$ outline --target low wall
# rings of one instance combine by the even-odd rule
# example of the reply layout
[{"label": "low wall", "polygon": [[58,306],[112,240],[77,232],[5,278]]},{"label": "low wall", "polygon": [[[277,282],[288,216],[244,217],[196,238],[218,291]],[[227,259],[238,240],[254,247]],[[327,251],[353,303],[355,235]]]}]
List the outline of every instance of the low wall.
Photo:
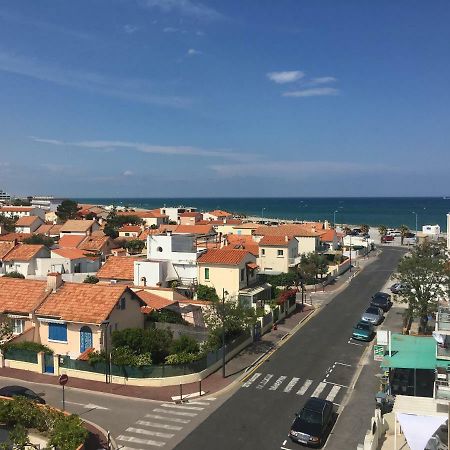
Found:
[{"label": "low wall", "polygon": [[41,365],[33,363],[22,361],[12,360],[8,359],[4,359],[4,367],[8,367],[14,369],[26,370],[29,371],[39,373],[43,373],[42,368],[42,363]]},{"label": "low wall", "polygon": [[370,428],[366,433],[363,446],[361,450],[377,450],[380,443],[388,428],[382,415],[380,409],[376,409],[374,415],[371,419],[371,424]]}]

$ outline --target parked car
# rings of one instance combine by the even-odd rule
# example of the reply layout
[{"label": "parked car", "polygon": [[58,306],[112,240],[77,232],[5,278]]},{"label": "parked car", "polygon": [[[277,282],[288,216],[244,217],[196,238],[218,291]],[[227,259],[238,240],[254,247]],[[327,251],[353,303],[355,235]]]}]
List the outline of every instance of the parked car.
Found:
[{"label": "parked car", "polygon": [[391,292],[394,294],[402,294],[406,289],[406,285],[405,285],[401,283],[394,283],[390,288]]},{"label": "parked car", "polygon": [[374,325],[379,325],[383,320],[384,319],[383,312],[380,308],[372,306],[369,306],[363,314],[361,318],[362,321],[368,322]]},{"label": "parked car", "polygon": [[46,404],[45,400],[33,391],[25,387],[21,386],[6,386],[0,389],[0,396],[8,397],[12,398],[15,397],[23,397],[41,404]]},{"label": "parked car", "polygon": [[374,334],[374,326],[370,323],[362,321],[360,321],[353,327],[352,338],[359,340],[365,341],[369,341],[373,338]]},{"label": "parked car", "polygon": [[289,432],[289,436],[292,441],[302,444],[315,447],[321,447],[326,441],[328,434],[332,427],[334,419],[334,412],[333,403],[327,400],[315,397],[311,397],[306,403],[304,407],[298,412]]},{"label": "parked car", "polygon": [[381,237],[381,242],[384,243],[390,242],[394,241],[394,236],[389,235],[385,235]]},{"label": "parked car", "polygon": [[377,307],[383,310],[383,312],[387,312],[392,306],[392,303],[390,299],[390,296],[378,295],[374,295],[370,301],[370,305],[373,306]]},{"label": "parked car", "polygon": [[399,237],[401,236],[401,232],[398,230],[392,229],[388,229],[387,231],[387,235],[394,237]]}]

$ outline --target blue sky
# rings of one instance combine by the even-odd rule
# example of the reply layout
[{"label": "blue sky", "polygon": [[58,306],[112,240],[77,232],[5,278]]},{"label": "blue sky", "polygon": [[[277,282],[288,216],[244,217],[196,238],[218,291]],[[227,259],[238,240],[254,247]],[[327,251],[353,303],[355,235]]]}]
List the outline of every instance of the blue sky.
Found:
[{"label": "blue sky", "polygon": [[144,197],[197,196],[306,196],[449,195],[448,171],[450,167],[450,3],[446,0],[400,0],[396,1],[216,0],[39,0],[0,0],[0,188],[16,194],[49,194],[69,196],[140,196]]}]

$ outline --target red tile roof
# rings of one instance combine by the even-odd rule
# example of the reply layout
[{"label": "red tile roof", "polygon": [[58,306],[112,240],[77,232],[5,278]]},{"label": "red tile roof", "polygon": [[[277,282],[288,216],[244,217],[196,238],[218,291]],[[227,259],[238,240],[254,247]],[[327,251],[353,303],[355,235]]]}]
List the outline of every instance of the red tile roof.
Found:
[{"label": "red tile roof", "polygon": [[118,215],[123,216],[134,216],[138,217],[142,219],[149,218],[159,218],[168,217],[165,215],[160,213],[159,210],[148,210],[142,211],[138,210],[140,211],[121,211],[117,213]]},{"label": "red tile roof", "polygon": [[198,264],[214,264],[233,265],[237,265],[241,263],[246,257],[250,253],[248,250],[234,249],[224,247],[220,249],[211,249],[202,254],[198,259]]},{"label": "red tile roof", "polygon": [[86,258],[85,252],[77,248],[61,248],[57,249],[52,249],[51,251],[58,256],[64,258],[72,260],[77,259]]},{"label": "red tile roof", "polygon": [[9,233],[4,235],[0,235],[0,241],[14,241],[21,242],[25,239],[30,237],[33,235],[30,233]]},{"label": "red tile roof", "polygon": [[13,241],[0,241],[0,260],[4,258],[14,247],[15,246],[15,242]]},{"label": "red tile roof", "polygon": [[293,237],[314,237],[319,235],[319,233],[308,229],[310,227],[299,224],[284,224],[286,225],[270,226],[263,226],[259,228],[255,231],[255,235],[262,236],[270,235],[273,236],[285,236],[287,235]]},{"label": "red tile roof", "polygon": [[240,249],[244,249],[257,256],[259,255],[259,247],[258,243],[254,241],[252,236],[248,235],[238,235],[230,234],[226,236],[226,240],[228,244],[224,247],[229,248]]},{"label": "red tile roof", "polygon": [[214,210],[207,213],[213,216],[220,217],[231,217],[232,215],[232,214],[226,211],[222,210],[215,209],[217,210]]},{"label": "red tile roof", "polygon": [[215,225],[237,225],[242,224],[242,220],[238,219],[224,218],[226,219],[210,220],[202,220],[197,222],[197,225],[204,225],[208,224]]},{"label": "red tile roof", "polygon": [[213,234],[215,233],[214,229],[212,225],[200,225],[194,224],[196,225],[178,225],[173,232],[173,233],[178,234],[191,234],[204,235]]},{"label": "red tile roof", "polygon": [[293,238],[288,236],[269,235],[265,235],[259,242],[259,246],[269,246],[284,247],[288,247],[290,242]]},{"label": "red tile roof", "polygon": [[193,217],[202,216],[202,213],[198,212],[186,212],[178,214],[180,215],[178,216],[182,217]]},{"label": "red tile roof", "polygon": [[261,224],[246,222],[248,223],[242,223],[233,227],[233,228],[240,229],[256,229],[254,230],[261,228],[262,226]]},{"label": "red tile roof", "polygon": [[6,277],[0,277],[0,313],[18,313],[29,314],[35,309],[46,296],[46,289],[47,285],[45,281],[40,281],[24,279],[18,279]]},{"label": "red tile roof", "polygon": [[62,225],[47,224],[43,224],[33,233],[36,234],[41,234],[51,236],[59,236],[60,230],[62,226]]},{"label": "red tile roof", "polygon": [[2,259],[5,261],[28,261],[34,258],[41,250],[47,248],[43,245],[19,244],[12,250]]},{"label": "red tile roof", "polygon": [[320,240],[324,242],[332,242],[336,237],[337,239],[337,234],[335,230],[333,229],[329,229],[322,232],[321,232],[320,236]]},{"label": "red tile roof", "polygon": [[[177,301],[171,300],[168,299],[155,294],[144,290],[135,291],[136,295],[144,301],[147,306],[152,310],[159,310],[171,305],[177,304]],[[150,312],[152,311],[147,311]]]},{"label": "red tile roof", "polygon": [[87,236],[81,235],[63,235],[59,240],[58,244],[60,248],[77,248],[83,241],[86,237]]},{"label": "red tile roof", "polygon": [[80,249],[93,252],[99,252],[103,251],[104,247],[109,245],[113,246],[113,242],[111,238],[105,235],[101,236],[95,236],[91,235],[86,238],[79,246]]},{"label": "red tile roof", "polygon": [[16,227],[21,226],[29,226],[33,225],[36,221],[41,221],[42,223],[42,219],[40,217],[36,216],[23,216],[19,218],[15,224]]},{"label": "red tile roof", "polygon": [[5,212],[30,212],[34,209],[36,209],[34,207],[18,206],[2,206],[4,207],[0,207],[0,213]]},{"label": "red tile roof", "polygon": [[134,281],[134,262],[140,259],[136,257],[110,256],[103,265],[97,273],[97,277],[101,279],[108,279],[127,280]]},{"label": "red tile roof", "polygon": [[123,226],[117,231],[122,232],[138,232],[138,233],[143,229],[139,226],[131,225],[126,225],[124,226]]},{"label": "red tile roof", "polygon": [[93,220],[69,220],[65,222],[61,228],[60,232],[87,232],[96,222]]}]

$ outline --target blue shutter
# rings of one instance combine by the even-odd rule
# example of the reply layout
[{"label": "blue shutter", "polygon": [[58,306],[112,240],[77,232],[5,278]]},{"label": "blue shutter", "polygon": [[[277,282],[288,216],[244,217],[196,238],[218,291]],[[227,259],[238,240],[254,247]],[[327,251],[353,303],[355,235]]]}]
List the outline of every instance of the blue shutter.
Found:
[{"label": "blue shutter", "polygon": [[67,324],[53,323],[49,323],[49,340],[60,341],[67,342]]}]

